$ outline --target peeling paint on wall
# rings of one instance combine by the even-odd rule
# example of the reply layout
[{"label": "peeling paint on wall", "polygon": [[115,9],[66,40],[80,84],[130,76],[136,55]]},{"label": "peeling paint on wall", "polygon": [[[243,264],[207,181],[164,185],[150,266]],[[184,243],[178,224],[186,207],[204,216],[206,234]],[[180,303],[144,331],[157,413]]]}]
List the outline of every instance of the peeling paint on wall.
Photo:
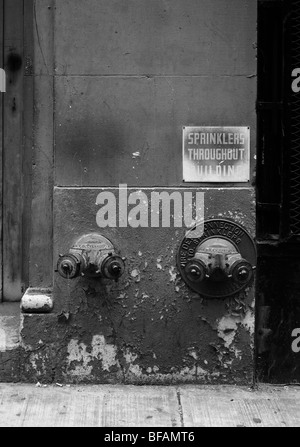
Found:
[{"label": "peeling paint on wall", "polygon": [[[101,362],[101,367],[103,371],[109,371],[112,366],[120,366],[116,358],[117,351],[116,347],[110,344],[106,343],[104,336],[100,335],[94,335],[91,342],[90,351],[88,350],[88,346],[84,344],[84,343],[74,339],[69,342],[67,350],[68,352],[68,369],[70,374],[81,377],[90,375],[92,372],[93,366],[92,362],[96,360]],[[75,367],[72,363],[75,362]]]},{"label": "peeling paint on wall", "polygon": [[224,346],[228,349],[234,340],[236,333],[238,325],[236,320],[237,319],[229,315],[226,315],[219,320],[218,325],[218,336],[224,340]]},{"label": "peeling paint on wall", "polygon": [[0,351],[4,352],[6,349],[6,334],[4,330],[0,328]]},{"label": "peeling paint on wall", "polygon": [[252,308],[248,308],[245,314],[237,315],[228,314],[223,316],[222,318],[218,320],[217,327],[218,336],[224,340],[224,347],[229,348],[234,341],[239,326],[244,327],[249,333],[251,337],[254,335],[254,312]]}]

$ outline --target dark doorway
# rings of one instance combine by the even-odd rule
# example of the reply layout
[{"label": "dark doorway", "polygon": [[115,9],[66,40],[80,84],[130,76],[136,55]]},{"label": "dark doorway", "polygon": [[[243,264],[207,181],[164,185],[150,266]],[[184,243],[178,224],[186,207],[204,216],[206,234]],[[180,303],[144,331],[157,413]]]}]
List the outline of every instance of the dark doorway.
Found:
[{"label": "dark doorway", "polygon": [[300,353],[295,352],[295,329],[300,328],[300,262],[298,254],[300,242],[300,94],[294,94],[291,88],[292,80],[291,74],[293,69],[300,66],[300,0],[270,0],[258,2],[258,89],[257,108],[258,130],[257,153],[257,229],[258,263],[256,319],[256,343],[257,377],[259,381],[278,383],[289,383],[300,382]]}]

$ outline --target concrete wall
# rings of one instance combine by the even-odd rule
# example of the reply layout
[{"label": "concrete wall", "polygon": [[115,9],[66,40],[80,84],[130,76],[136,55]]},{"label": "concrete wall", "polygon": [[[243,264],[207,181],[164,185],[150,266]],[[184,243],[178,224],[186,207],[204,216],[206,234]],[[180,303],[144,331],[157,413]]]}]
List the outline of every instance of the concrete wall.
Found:
[{"label": "concrete wall", "polygon": [[[256,69],[255,49],[256,31],[256,2],[248,0],[87,0],[43,1],[35,1],[35,131],[33,189],[30,286],[47,289],[53,284],[54,311],[48,314],[23,314],[22,347],[24,355],[22,380],[148,383],[188,382],[215,383],[251,383],[253,374],[254,287],[235,298],[207,300],[192,292],[182,281],[176,267],[176,253],[186,230],[175,228],[119,228],[100,230],[96,222],[96,197],[102,189],[116,192],[119,183],[126,183],[134,191],[139,187],[148,193],[169,187],[182,191],[188,190],[182,181],[182,125],[251,126],[251,182],[244,184],[228,184],[220,186],[189,184],[190,190],[205,192],[205,218],[218,217],[234,218],[254,236],[255,220],[255,201],[252,183],[255,164],[255,129]],[[127,260],[125,274],[117,284],[86,279],[64,280],[53,272],[59,253],[66,252],[78,236],[91,232],[101,232],[115,243]],[[54,222],[52,243],[52,214]]]}]

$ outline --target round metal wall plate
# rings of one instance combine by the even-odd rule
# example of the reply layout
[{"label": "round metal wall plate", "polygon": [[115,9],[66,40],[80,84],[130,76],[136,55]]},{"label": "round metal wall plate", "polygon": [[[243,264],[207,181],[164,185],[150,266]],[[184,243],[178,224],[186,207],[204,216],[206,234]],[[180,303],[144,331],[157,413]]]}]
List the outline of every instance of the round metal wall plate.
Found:
[{"label": "round metal wall plate", "polygon": [[95,233],[91,233],[82,236],[74,243],[70,250],[70,254],[83,254],[88,258],[89,268],[84,271],[84,275],[91,277],[100,277],[101,274],[97,266],[99,259],[99,252],[104,259],[109,253],[109,252],[114,253],[114,247],[111,241],[106,238],[100,234]]},{"label": "round metal wall plate", "polygon": [[76,243],[72,246],[71,250],[83,250],[87,252],[89,251],[98,250],[96,251],[103,250],[113,250],[114,248],[113,244],[106,238],[103,236],[99,234],[95,233],[91,233],[91,234],[84,235],[77,240]]},{"label": "round metal wall plate", "polygon": [[230,279],[220,282],[214,282],[209,279],[205,279],[199,283],[192,282],[187,276],[185,272],[185,267],[188,261],[192,259],[195,255],[196,250],[200,243],[212,238],[222,238],[227,240],[233,244],[242,257],[249,262],[254,268],[256,265],[256,248],[254,240],[246,230],[239,224],[228,219],[212,219],[204,222],[204,227],[202,237],[193,238],[192,236],[194,229],[191,229],[187,236],[183,239],[180,245],[177,257],[177,265],[181,275],[186,284],[193,290],[203,296],[209,298],[225,298],[229,296],[234,295],[241,291],[252,282],[251,281],[247,284],[239,284]]}]

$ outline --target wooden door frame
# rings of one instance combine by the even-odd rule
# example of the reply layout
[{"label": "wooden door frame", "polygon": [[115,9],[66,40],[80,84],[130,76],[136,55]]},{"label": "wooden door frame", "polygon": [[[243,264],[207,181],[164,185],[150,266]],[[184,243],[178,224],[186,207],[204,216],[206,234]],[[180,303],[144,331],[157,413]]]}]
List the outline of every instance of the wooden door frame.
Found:
[{"label": "wooden door frame", "polygon": [[6,71],[6,93],[1,93],[0,132],[0,164],[0,187],[1,201],[0,218],[1,222],[0,253],[0,301],[19,301],[28,285],[30,220],[31,182],[31,167],[33,108],[32,38],[33,30],[33,0],[0,0],[1,17],[0,22],[0,55],[1,67]]},{"label": "wooden door frame", "polygon": [[[2,276],[2,267],[3,263],[2,256],[2,223],[3,217],[2,212],[3,194],[3,190],[2,186],[3,182],[2,175],[3,169],[2,165],[3,149],[3,95],[6,93],[0,93],[0,195],[1,199],[0,214],[0,303],[2,300],[2,287],[3,283]],[[0,0],[0,13],[1,11],[0,18],[0,67],[4,69],[4,53],[3,55],[4,43],[3,39],[4,37],[4,25],[3,20],[4,14],[4,0]]]}]

